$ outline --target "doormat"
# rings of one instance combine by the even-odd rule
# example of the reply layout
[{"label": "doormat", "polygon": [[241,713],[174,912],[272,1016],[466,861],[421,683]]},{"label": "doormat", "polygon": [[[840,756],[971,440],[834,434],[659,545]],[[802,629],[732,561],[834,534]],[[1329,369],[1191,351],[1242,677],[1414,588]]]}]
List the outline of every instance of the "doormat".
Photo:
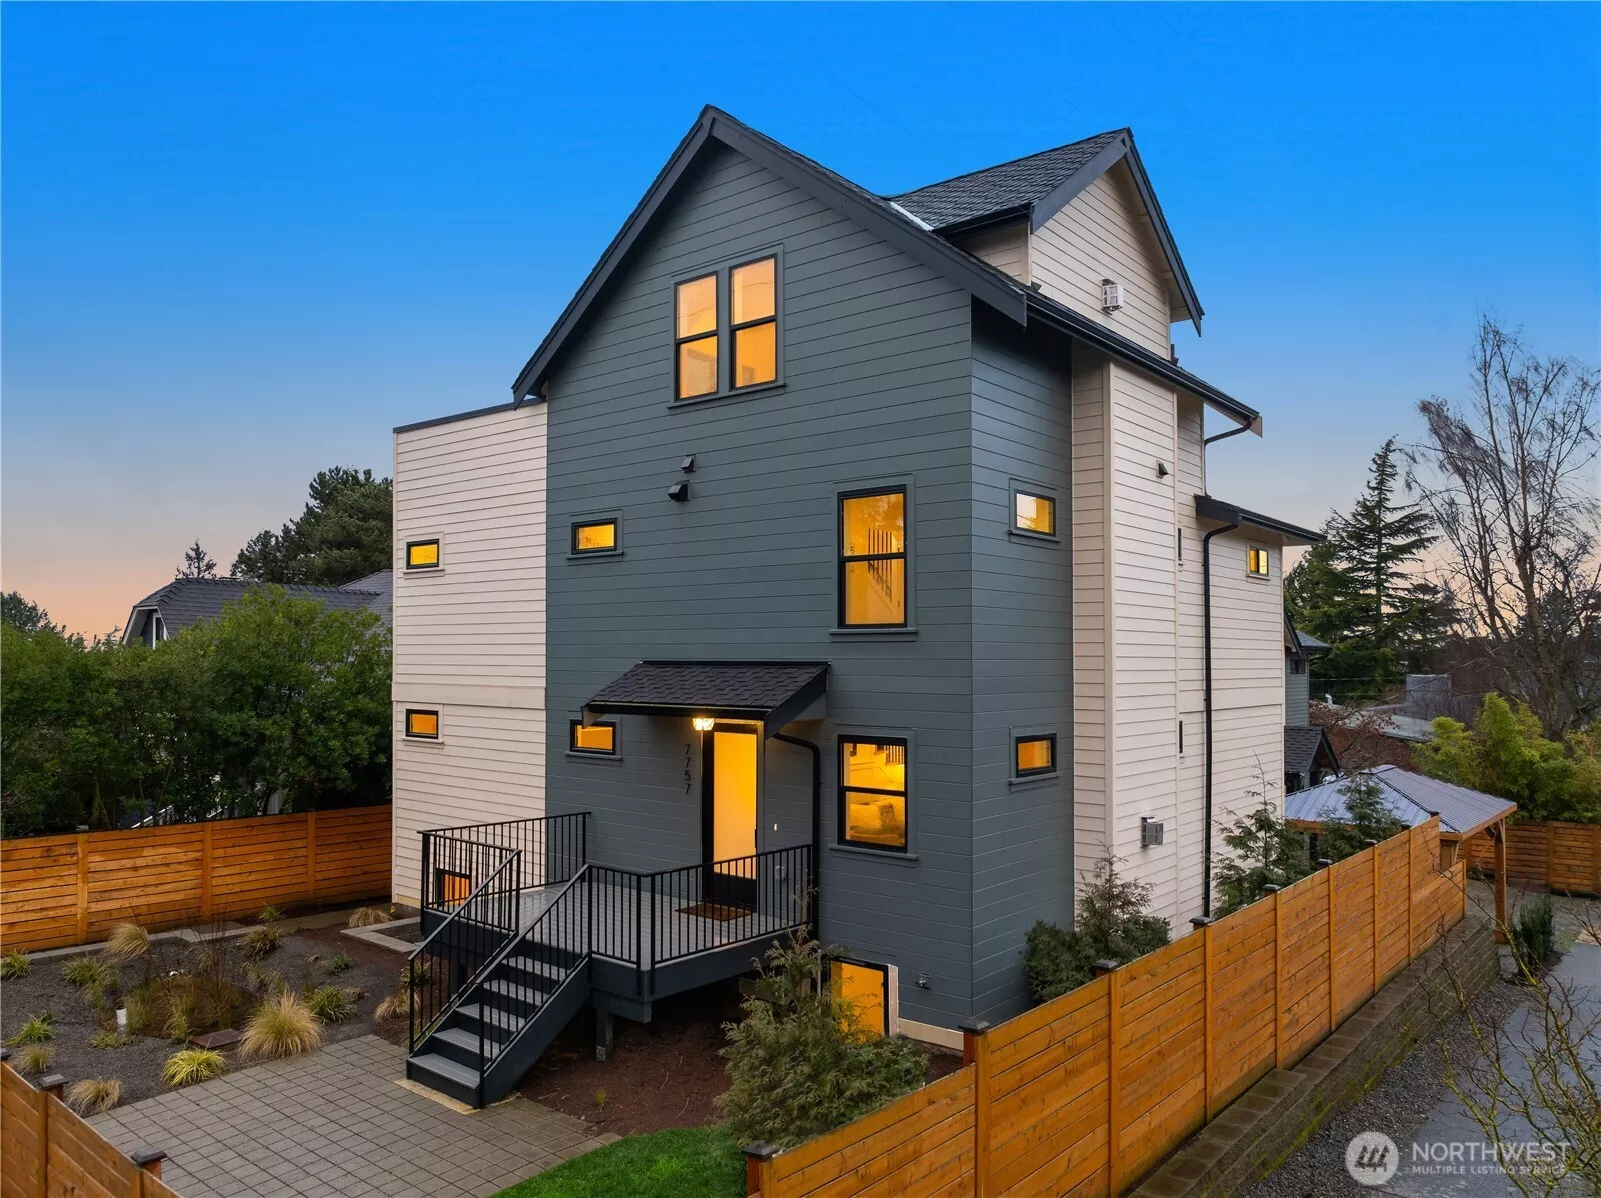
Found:
[{"label": "doormat", "polygon": [[749,909],[716,903],[701,902],[678,909],[679,913],[710,919],[720,922],[727,922],[753,914]]}]

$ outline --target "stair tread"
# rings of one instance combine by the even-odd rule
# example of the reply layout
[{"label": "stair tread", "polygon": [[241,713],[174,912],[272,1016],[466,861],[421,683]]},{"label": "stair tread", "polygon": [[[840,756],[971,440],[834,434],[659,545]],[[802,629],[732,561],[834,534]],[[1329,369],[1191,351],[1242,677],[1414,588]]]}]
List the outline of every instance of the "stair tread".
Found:
[{"label": "stair tread", "polygon": [[[477,1056],[480,1042],[477,1032],[455,1027],[446,1027],[435,1032],[432,1038],[455,1045]],[[494,1040],[486,1043],[494,1044]]]},{"label": "stair tread", "polygon": [[466,1019],[486,1021],[493,1028],[507,1030],[515,1030],[533,1016],[525,1016],[494,1007],[487,1007],[479,1003],[470,1003],[458,1008],[458,1014]]},{"label": "stair tread", "polygon": [[415,1066],[465,1086],[476,1086],[480,1079],[480,1071],[461,1064],[435,1053],[425,1053],[411,1057],[411,1063]]},{"label": "stair tread", "polygon": [[565,975],[566,970],[546,960],[527,956],[513,956],[506,959],[505,964],[516,969],[541,976],[555,981]]},{"label": "stair tread", "polygon": [[482,984],[481,988],[488,991],[524,1002],[537,1007],[543,1001],[539,991],[526,985],[499,978],[494,978]]}]

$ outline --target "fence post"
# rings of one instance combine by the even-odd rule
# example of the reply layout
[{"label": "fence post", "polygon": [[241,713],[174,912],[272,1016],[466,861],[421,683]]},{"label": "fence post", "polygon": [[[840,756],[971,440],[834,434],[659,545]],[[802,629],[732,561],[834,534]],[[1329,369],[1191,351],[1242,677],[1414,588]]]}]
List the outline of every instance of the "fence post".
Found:
[{"label": "fence post", "polygon": [[1200,930],[1203,937],[1203,1009],[1204,1025],[1203,1103],[1206,1121],[1210,1122],[1213,1116],[1214,1043],[1213,974],[1214,948],[1213,919],[1205,916],[1191,918],[1192,926]]},{"label": "fence post", "polygon": [[1119,1068],[1118,1054],[1121,1018],[1121,976],[1118,962],[1111,960],[1098,960],[1092,964],[1097,976],[1108,975],[1109,1022],[1108,1027],[1108,1193],[1115,1198],[1119,1194],[1118,1179],[1119,1153],[1118,1134]]},{"label": "fence post", "polygon": [[1553,865],[1555,858],[1557,824],[1553,822],[1546,822],[1546,849],[1542,869],[1542,884],[1547,889],[1551,889],[1553,870]]},{"label": "fence post", "polygon": [[147,1146],[134,1151],[130,1158],[137,1168],[133,1176],[130,1191],[130,1198],[142,1198],[149,1187],[146,1182],[147,1177],[160,1181],[162,1176],[162,1161],[168,1156],[165,1151]]},{"label": "fence post", "polygon": [[1336,954],[1335,933],[1336,899],[1335,878],[1332,859],[1322,858],[1317,863],[1319,869],[1325,873],[1327,928],[1328,979],[1329,997],[1328,1004],[1329,1030],[1331,1035],[1336,1026]]},{"label": "fence post", "polygon": [[211,922],[213,914],[213,824],[209,821],[201,823],[201,857],[200,866],[201,888],[201,917],[203,922]]},{"label": "fence post", "polygon": [[990,1075],[986,1032],[991,1025],[985,1020],[974,1018],[962,1022],[959,1027],[963,1034],[963,1065],[975,1065],[974,1090],[974,1193],[977,1198],[985,1198],[990,1192],[989,1165]]},{"label": "fence post", "polygon": [[89,921],[89,853],[90,837],[87,832],[78,832],[76,839],[77,864],[76,890],[77,939],[79,943],[87,942]]},{"label": "fence post", "polygon": [[1408,944],[1407,951],[1407,961],[1411,961],[1415,955],[1415,937],[1414,918],[1415,896],[1415,845],[1418,831],[1414,828],[1408,832],[1408,867],[1406,892]]},{"label": "fence post", "polygon": [[1272,895],[1274,927],[1274,972],[1273,995],[1274,1031],[1274,1068],[1283,1068],[1282,1036],[1281,983],[1283,943],[1279,887],[1268,883],[1262,889]]},{"label": "fence post", "polygon": [[41,1078],[38,1084],[39,1092],[39,1103],[37,1111],[38,1125],[38,1141],[40,1153],[40,1169],[37,1181],[37,1192],[40,1198],[45,1198],[49,1195],[50,1165],[49,1135],[51,1098],[60,1098],[61,1092],[66,1083],[66,1078],[58,1073]]},{"label": "fence post", "polygon": [[314,809],[306,813],[307,824],[306,883],[307,902],[315,902],[317,889],[317,814]]},{"label": "fence post", "polygon": [[746,1161],[746,1176],[747,1198],[757,1195],[770,1193],[771,1161],[778,1150],[772,1145],[764,1141],[742,1147],[741,1151]]}]

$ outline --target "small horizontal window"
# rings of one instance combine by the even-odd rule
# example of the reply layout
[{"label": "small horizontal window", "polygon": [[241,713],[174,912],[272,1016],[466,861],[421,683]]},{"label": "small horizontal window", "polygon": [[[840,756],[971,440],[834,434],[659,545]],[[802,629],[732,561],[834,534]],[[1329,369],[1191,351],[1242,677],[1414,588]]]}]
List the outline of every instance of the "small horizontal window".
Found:
[{"label": "small horizontal window", "polygon": [[405,714],[405,734],[408,738],[427,739],[439,739],[439,714],[437,710],[428,710],[408,709]]},{"label": "small horizontal window", "polygon": [[573,524],[572,553],[577,554],[613,551],[617,548],[617,522],[614,518],[608,520]]},{"label": "small horizontal window", "polygon": [[1256,546],[1248,546],[1248,571],[1251,576],[1266,578],[1270,575],[1270,553],[1268,549]]},{"label": "small horizontal window", "polygon": [[1015,773],[1018,778],[1056,771],[1056,735],[1020,737],[1015,740]]},{"label": "small horizontal window", "polygon": [[616,751],[616,726],[612,723],[597,723],[586,727],[580,720],[572,720],[570,724],[570,749],[574,752],[608,755],[614,755]]},{"label": "small horizontal window", "polygon": [[408,542],[406,546],[406,570],[412,570],[438,568],[440,564],[440,540],[432,539]]},{"label": "small horizontal window", "polygon": [[906,802],[906,745],[904,741],[872,742],[841,740],[840,841],[847,844],[904,852],[907,846]]},{"label": "small horizontal window", "polygon": [[1014,528],[1021,531],[1054,536],[1056,532],[1055,509],[1055,499],[1019,491],[1015,493],[1014,510]]}]

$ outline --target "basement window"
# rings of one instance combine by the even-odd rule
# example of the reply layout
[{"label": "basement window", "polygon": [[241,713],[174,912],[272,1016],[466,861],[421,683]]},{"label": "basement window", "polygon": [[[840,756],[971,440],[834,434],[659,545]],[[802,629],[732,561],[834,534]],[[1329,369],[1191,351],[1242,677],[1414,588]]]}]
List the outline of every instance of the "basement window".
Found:
[{"label": "basement window", "polygon": [[829,964],[829,978],[834,999],[851,1009],[858,1027],[879,1036],[888,1035],[889,1025],[890,971],[887,965],[852,960],[834,959]]}]

